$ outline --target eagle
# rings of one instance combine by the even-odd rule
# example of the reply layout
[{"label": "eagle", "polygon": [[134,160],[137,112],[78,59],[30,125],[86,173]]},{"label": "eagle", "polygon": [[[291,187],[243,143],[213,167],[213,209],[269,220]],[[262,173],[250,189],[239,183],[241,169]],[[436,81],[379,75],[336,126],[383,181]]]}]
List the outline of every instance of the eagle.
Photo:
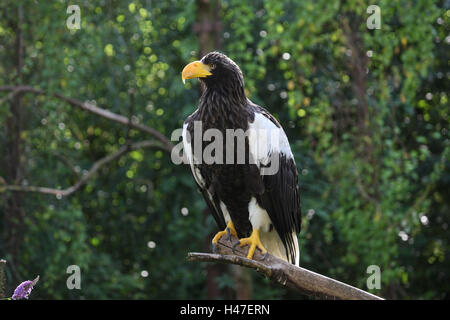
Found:
[{"label": "eagle", "polygon": [[219,52],[209,52],[201,60],[188,63],[182,71],[182,80],[198,78],[203,88],[198,107],[184,122],[182,133],[184,153],[188,161],[195,181],[220,230],[212,239],[213,251],[222,236],[234,236],[239,239],[232,247],[249,245],[248,258],[252,259],[256,249],[260,250],[264,258],[268,253],[298,266],[300,257],[299,246],[297,235],[301,229],[301,213],[297,167],[286,135],[280,123],[264,108],[254,103],[246,96],[242,71],[237,64],[224,54]]}]

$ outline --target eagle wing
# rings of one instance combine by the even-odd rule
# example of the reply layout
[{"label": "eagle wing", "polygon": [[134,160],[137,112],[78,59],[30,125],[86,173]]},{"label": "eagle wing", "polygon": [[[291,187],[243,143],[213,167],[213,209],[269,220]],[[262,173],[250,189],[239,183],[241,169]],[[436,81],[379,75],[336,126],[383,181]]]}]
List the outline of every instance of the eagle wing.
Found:
[{"label": "eagle wing", "polygon": [[[301,228],[301,213],[299,192],[297,167],[285,133],[278,121],[266,110],[259,106],[253,105],[255,114],[253,123],[250,123],[250,128],[257,132],[265,132],[265,137],[251,132],[249,137],[250,151],[256,159],[259,169],[260,179],[263,179],[264,192],[256,196],[258,202],[266,211],[286,250],[286,256],[295,264],[298,247],[297,242],[294,238]],[[266,174],[262,174],[264,170],[272,165],[275,167]]]},{"label": "eagle wing", "polygon": [[193,120],[194,113],[193,115],[187,118],[183,126],[182,136],[183,140],[184,153],[186,156],[188,161],[195,181],[197,185],[198,189],[202,194],[208,207],[216,222],[220,229],[222,230],[226,228],[226,224],[224,216],[217,193],[215,191],[212,182],[212,178],[203,170],[201,165],[195,164],[193,151],[193,146],[191,138],[188,132],[188,126]]}]

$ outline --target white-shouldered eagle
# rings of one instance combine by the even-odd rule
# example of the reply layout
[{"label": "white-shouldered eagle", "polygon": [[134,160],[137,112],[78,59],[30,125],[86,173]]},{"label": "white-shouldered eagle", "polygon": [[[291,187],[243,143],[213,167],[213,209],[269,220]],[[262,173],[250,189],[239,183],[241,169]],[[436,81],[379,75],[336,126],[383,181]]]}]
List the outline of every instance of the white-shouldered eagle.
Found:
[{"label": "white-shouldered eagle", "polygon": [[[234,246],[250,245],[248,258],[252,259],[256,247],[264,254],[268,253],[299,266],[300,253],[297,236],[301,227],[301,215],[297,168],[286,134],[276,119],[265,109],[251,102],[245,95],[243,75],[238,65],[225,55],[218,52],[210,52],[200,60],[190,63],[182,70],[182,81],[198,77],[204,88],[197,110],[185,120],[183,127],[183,147],[196,183],[221,231],[212,239],[213,249],[221,237],[227,234],[232,234],[240,239]],[[209,129],[219,130],[225,138],[227,129],[242,130],[249,133],[245,136],[245,150],[247,150],[244,162],[237,161],[239,155],[232,155],[233,162],[209,163],[195,161],[194,125],[197,120],[201,125],[202,134]],[[279,168],[272,174],[262,174],[263,169],[268,167],[275,158]],[[223,159],[227,158],[227,152],[237,152],[237,147],[227,148],[223,138]],[[268,139],[254,133],[262,130],[270,133]],[[207,140],[202,142],[201,151],[207,146]]]}]

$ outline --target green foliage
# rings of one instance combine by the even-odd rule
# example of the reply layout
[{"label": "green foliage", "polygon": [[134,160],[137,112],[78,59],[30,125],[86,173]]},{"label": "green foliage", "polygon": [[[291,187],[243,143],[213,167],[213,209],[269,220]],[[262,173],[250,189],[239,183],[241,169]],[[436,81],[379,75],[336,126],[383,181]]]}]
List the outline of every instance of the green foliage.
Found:
[{"label": "green foliage", "polygon": [[[51,206],[46,210],[42,212],[35,212],[33,216],[27,219],[28,230],[24,240],[24,245],[27,249],[22,261],[24,269],[29,274],[40,274],[41,278],[45,279],[36,290],[42,298],[72,299],[77,298],[81,299],[94,297],[119,299],[125,296],[132,298],[145,298],[146,296],[143,291],[144,282],[138,273],[128,274],[121,271],[121,263],[112,260],[111,256],[96,249],[96,237],[89,238],[86,222],[80,209],[73,208],[69,211],[62,208]],[[63,266],[78,265],[82,271],[82,290],[62,290],[69,275]]]},{"label": "green foliage", "polygon": [[[382,267],[382,291],[373,292],[393,297],[422,297],[421,289],[428,292],[424,297],[443,298],[448,288],[430,294],[437,283],[427,285],[428,272],[418,274],[409,259],[427,261],[423,238],[434,223],[437,227],[435,256],[428,259],[434,263],[421,263],[440,272],[441,281],[447,277],[445,270],[448,266],[448,241],[445,235],[448,225],[442,222],[449,216],[443,210],[446,190],[440,188],[448,183],[448,104],[447,99],[448,79],[442,54],[445,49],[445,26],[448,22],[448,12],[433,1],[412,2],[408,1],[380,1],[382,25],[380,30],[368,30],[365,24],[369,15],[364,11],[371,3],[363,1],[352,2],[308,1],[265,1],[257,2],[227,1],[226,16],[230,29],[226,47],[242,67],[252,99],[266,106],[281,119],[288,132],[301,171],[310,172],[300,176],[303,197],[304,227],[301,236],[303,247],[303,265],[364,288],[367,277],[366,268],[373,264]],[[438,74],[444,83],[436,84]],[[254,38],[239,36],[250,33]],[[430,112],[435,112],[437,117],[431,118]]]},{"label": "green foliage", "polygon": [[[247,1],[223,0],[222,5],[223,35],[222,50],[240,65],[245,77],[247,94],[254,101],[266,107],[280,120],[288,135],[298,165],[302,200],[301,265],[366,290],[367,266],[379,265],[382,273],[382,289],[372,291],[389,298],[449,298],[449,257],[448,226],[450,207],[448,75],[448,37],[449,9],[440,1],[377,1],[381,11],[381,30],[369,30],[366,26],[368,1]],[[107,165],[76,194],[63,199],[37,194],[27,194],[24,201],[25,223],[19,261],[8,263],[18,275],[30,278],[39,274],[41,279],[33,294],[36,298],[102,299],[107,298],[205,298],[206,267],[184,261],[187,251],[205,251],[205,237],[216,229],[212,218],[203,216],[204,202],[196,191],[188,167],[173,165],[168,155],[152,149],[134,151]],[[196,1],[103,1],[81,1],[81,29],[69,31],[65,25],[69,1],[24,2],[24,57],[21,83],[92,103],[124,116],[134,113],[136,121],[156,129],[168,137],[196,107],[198,94],[193,81],[183,85],[179,76],[183,66],[197,57],[198,40],[193,30]],[[72,184],[97,160],[117,150],[128,142],[149,139],[144,134],[83,111],[52,97],[23,95],[23,164],[27,184],[63,188]],[[18,2],[6,0],[0,7],[0,86],[18,83],[14,57],[16,31],[14,27]],[[254,273],[254,298],[298,298],[292,293],[271,285]],[[82,291],[66,289],[67,267],[74,264],[80,266],[82,274]],[[7,161],[6,152],[7,131],[2,129],[0,135],[0,177],[5,175]],[[222,289],[234,288],[233,277],[226,273],[217,280]],[[0,105],[0,121],[2,125],[12,118],[8,104]],[[8,258],[5,239],[1,238],[0,255]],[[4,218],[5,198],[0,198],[0,219]],[[8,94],[0,91],[0,101]]]}]

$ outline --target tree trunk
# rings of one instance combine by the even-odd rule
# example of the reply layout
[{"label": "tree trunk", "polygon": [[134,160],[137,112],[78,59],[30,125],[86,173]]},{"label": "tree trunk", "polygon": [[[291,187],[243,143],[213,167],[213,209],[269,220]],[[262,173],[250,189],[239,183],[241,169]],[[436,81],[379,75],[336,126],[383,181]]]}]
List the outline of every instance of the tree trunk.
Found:
[{"label": "tree trunk", "polygon": [[[23,177],[22,154],[21,146],[22,144],[22,121],[23,115],[21,94],[17,94],[11,101],[10,106],[10,115],[6,122],[6,172],[5,176],[8,183],[15,184],[20,184]],[[23,192],[12,192],[7,195],[5,203],[5,217],[6,250],[11,256],[10,262],[16,264],[21,242],[21,233],[23,226],[24,215],[23,204]],[[22,5],[17,6],[17,19],[12,28],[16,30],[16,36],[13,50],[12,51],[13,61],[15,62],[16,78],[14,81],[17,85],[21,84],[22,80],[23,50],[23,37],[22,32],[23,12]]]},{"label": "tree trunk", "polygon": [[220,0],[196,0],[197,9],[196,16],[196,22],[194,25],[194,30],[199,40],[199,58],[203,57],[206,54],[211,51],[219,49],[221,46],[221,38],[222,24],[220,20]]},{"label": "tree trunk", "polygon": [[232,266],[232,271],[234,275],[234,280],[236,292],[236,300],[248,300],[252,299],[252,280],[250,270],[236,265]]},{"label": "tree trunk", "polygon": [[[219,50],[221,46],[222,32],[222,25],[220,17],[220,12],[221,6],[219,0],[196,0],[197,11],[196,14],[196,22],[194,26],[194,30],[199,40],[199,59],[208,53],[215,50]],[[248,270],[240,267],[234,267],[230,270],[232,271],[236,290],[236,299],[251,299],[252,295],[251,275]],[[216,278],[230,269],[225,266],[218,264],[212,264],[207,267],[207,295],[208,299],[215,299],[220,297],[227,298],[223,295],[229,295],[229,293],[219,288],[217,283]],[[214,234],[209,234],[205,242],[208,252],[211,247],[211,240]],[[206,216],[210,214],[207,209],[203,212]]]},{"label": "tree trunk", "polygon": [[[196,22],[193,29],[199,40],[199,49],[198,58],[200,59],[209,52],[220,49],[221,45],[221,37],[222,25],[220,19],[220,0],[196,0]],[[217,282],[217,278],[230,270],[227,266],[219,264],[211,264],[207,266],[207,278],[206,283],[207,299],[230,298],[230,293],[225,288],[219,288],[219,284]],[[205,240],[205,247],[207,251],[210,251],[211,245],[211,240],[214,234],[208,234]],[[246,294],[242,294],[238,292],[236,294],[237,297],[244,296],[248,299],[251,298]],[[204,212],[204,218],[211,214],[207,209]],[[236,281],[236,289],[240,292],[241,286]],[[235,273],[235,279],[240,278],[242,273],[241,270],[239,276]],[[201,87],[199,92],[201,95]],[[246,288],[243,292],[247,292]]]}]

